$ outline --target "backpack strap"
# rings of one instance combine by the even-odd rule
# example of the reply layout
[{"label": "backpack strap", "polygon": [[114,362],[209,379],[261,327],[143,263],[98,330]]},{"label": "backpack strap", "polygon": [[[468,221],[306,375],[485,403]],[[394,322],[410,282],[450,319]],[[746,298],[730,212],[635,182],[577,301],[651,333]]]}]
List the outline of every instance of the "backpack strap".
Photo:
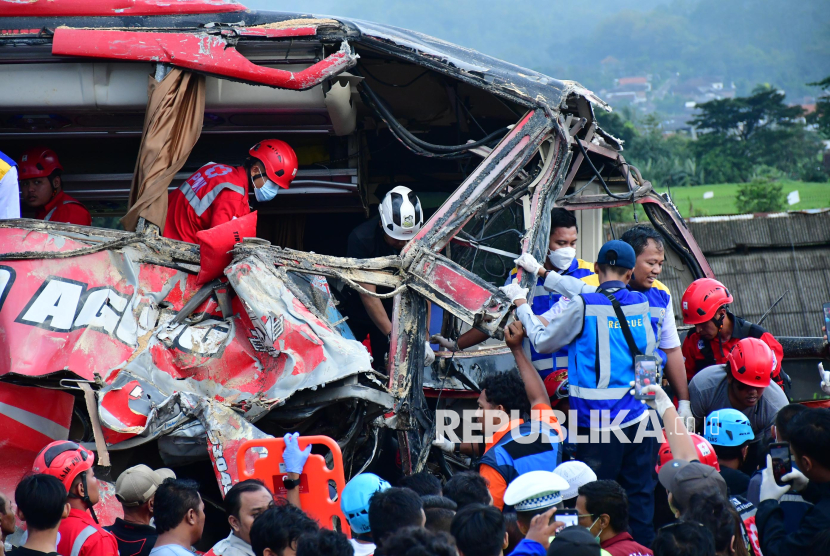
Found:
[{"label": "backpack strap", "polygon": [[643,355],[635,342],[625,315],[619,302],[611,292],[606,290],[598,290],[598,293],[601,293],[608,298],[612,305],[618,320],[631,355],[633,363],[636,356]]}]

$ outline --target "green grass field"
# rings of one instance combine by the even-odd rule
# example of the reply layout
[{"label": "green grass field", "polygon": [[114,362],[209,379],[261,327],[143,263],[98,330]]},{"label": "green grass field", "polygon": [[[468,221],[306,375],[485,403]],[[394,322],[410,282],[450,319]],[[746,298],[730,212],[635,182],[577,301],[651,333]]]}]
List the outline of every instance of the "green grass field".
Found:
[{"label": "green grass field", "polygon": [[[738,212],[735,203],[739,184],[714,184],[705,186],[685,187],[675,187],[671,189],[671,196],[674,203],[684,217],[737,214]],[[784,194],[797,190],[800,197],[800,202],[794,205],[785,206],[785,210],[798,210],[830,207],[830,183],[814,183],[786,180],[782,180]],[[711,192],[715,195],[709,199],[703,198],[704,192]],[[666,190],[658,190],[662,193]]]}]

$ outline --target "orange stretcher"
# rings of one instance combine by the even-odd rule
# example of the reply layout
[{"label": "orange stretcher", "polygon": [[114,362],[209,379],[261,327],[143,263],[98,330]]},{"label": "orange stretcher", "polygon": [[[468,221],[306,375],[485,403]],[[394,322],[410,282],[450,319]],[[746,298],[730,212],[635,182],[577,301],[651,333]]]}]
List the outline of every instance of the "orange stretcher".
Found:
[{"label": "orange stretcher", "polygon": [[[299,436],[298,441],[299,447],[302,451],[309,445],[317,445],[324,446],[332,452],[333,469],[329,469],[323,456],[313,453],[309,457],[300,476],[300,506],[306,514],[318,521],[321,527],[338,530],[349,536],[350,530],[348,523],[340,507],[339,498],[345,486],[344,472],[340,447],[332,438],[325,436]],[[260,479],[276,496],[285,497],[287,493],[281,478],[286,474],[283,458],[285,443],[281,437],[246,441],[237,452],[239,480]],[[263,458],[261,453],[257,453],[257,448],[265,448],[268,454]]]}]

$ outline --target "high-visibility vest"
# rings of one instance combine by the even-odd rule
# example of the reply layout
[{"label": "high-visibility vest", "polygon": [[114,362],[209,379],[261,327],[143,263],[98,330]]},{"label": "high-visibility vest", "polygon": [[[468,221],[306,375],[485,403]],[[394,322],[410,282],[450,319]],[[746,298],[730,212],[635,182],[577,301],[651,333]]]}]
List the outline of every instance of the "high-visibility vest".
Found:
[{"label": "high-visibility vest", "polygon": [[[538,353],[528,339],[524,338],[525,348],[529,347],[532,363],[539,373],[543,380],[555,370],[568,369],[568,347],[566,346],[551,354],[547,353]],[[530,304],[533,315],[541,315],[548,311],[562,298],[562,294],[550,292],[544,288],[544,278],[538,277]],[[564,275],[580,279],[584,279],[594,275],[593,264],[580,259],[574,259]],[[517,274],[517,269],[514,268],[509,275],[505,285],[512,283]]]},{"label": "high-visibility vest", "polygon": [[[602,292],[579,295],[585,302],[585,314],[581,332],[569,346],[569,387],[570,407],[578,412],[578,427],[599,427],[600,423],[591,423],[591,410],[608,411],[609,423],[615,420],[620,412],[628,411],[619,424],[623,425],[641,417],[648,408],[630,394],[630,382],[634,380],[633,358],[611,302]],[[634,340],[641,353],[654,356],[656,345],[656,325],[651,318],[648,299],[643,293],[618,288],[613,293],[620,305]]]},{"label": "high-visibility vest", "polygon": [[[479,465],[485,464],[497,471],[504,479],[508,485],[516,478],[525,473],[538,470],[553,471],[561,461],[561,453],[559,449],[559,439],[555,430],[540,421],[532,421],[524,423],[505,434],[498,442],[488,449],[479,461]],[[527,437],[534,434],[538,436],[532,441],[523,442],[516,439],[522,437]]]}]

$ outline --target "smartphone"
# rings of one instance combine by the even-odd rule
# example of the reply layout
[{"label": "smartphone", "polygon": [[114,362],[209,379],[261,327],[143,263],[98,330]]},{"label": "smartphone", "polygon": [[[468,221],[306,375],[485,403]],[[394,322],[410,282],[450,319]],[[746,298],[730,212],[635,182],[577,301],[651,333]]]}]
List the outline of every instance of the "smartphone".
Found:
[{"label": "smartphone", "polygon": [[789,444],[785,442],[770,443],[769,452],[772,462],[772,467],[775,480],[778,485],[783,486],[786,484],[780,478],[792,471],[792,459]]},{"label": "smartphone", "polygon": [[578,521],[578,512],[574,509],[558,509],[552,517],[552,521],[559,521],[565,523],[565,527],[577,525]]},{"label": "smartphone", "polygon": [[635,399],[642,400],[652,400],[656,397],[654,393],[645,394],[641,392],[647,385],[660,385],[659,376],[660,372],[659,359],[653,356],[639,355],[635,357],[634,367],[635,373],[634,383]]}]

